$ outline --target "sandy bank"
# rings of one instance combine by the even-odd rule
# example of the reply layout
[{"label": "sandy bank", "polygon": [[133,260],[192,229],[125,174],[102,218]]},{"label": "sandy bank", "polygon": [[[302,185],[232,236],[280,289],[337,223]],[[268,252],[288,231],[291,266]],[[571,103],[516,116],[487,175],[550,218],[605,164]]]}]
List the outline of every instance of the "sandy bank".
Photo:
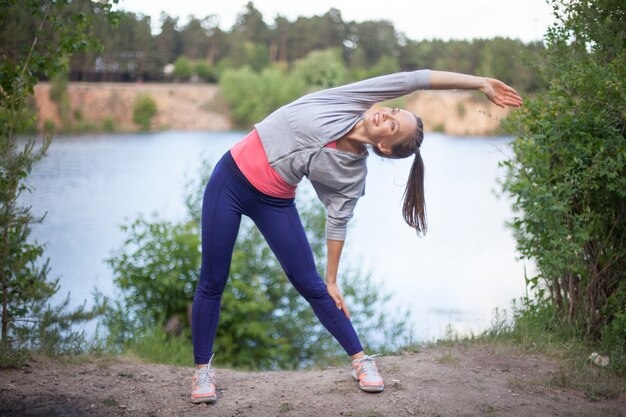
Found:
[{"label": "sandy bank", "polygon": [[[139,95],[148,95],[154,99],[159,110],[153,120],[152,130],[213,131],[227,131],[233,128],[225,103],[220,99],[218,86],[209,84],[176,84],[70,83],[68,88],[69,102],[68,116],[74,126],[79,125],[88,126],[87,130],[102,130],[105,125],[113,126],[117,131],[134,131],[139,128],[133,121],[133,103]],[[407,99],[407,108],[423,118],[426,131],[437,131],[455,135],[487,135],[495,133],[510,110],[498,108],[479,94],[463,91],[422,91],[411,95]],[[41,82],[35,89],[35,97],[41,128],[46,120],[53,121],[58,128],[64,126],[58,107],[49,97],[50,84]]]}]

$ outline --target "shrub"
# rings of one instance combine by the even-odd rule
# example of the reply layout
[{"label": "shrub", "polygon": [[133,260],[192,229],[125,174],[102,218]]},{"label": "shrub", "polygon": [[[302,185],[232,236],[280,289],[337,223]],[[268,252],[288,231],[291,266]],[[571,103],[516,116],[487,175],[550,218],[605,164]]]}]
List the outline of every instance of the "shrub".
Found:
[{"label": "shrub", "polygon": [[193,75],[194,71],[193,65],[189,59],[185,56],[181,56],[175,60],[173,74],[177,78],[183,80],[188,80]]},{"label": "shrub", "polygon": [[194,68],[193,70],[196,75],[202,80],[206,82],[216,82],[218,79],[217,74],[215,70],[208,62],[204,61],[199,61],[194,64]]},{"label": "shrub", "polygon": [[614,360],[623,364],[626,345],[626,240],[626,122],[623,111],[626,106],[626,94],[623,81],[626,77],[626,55],[623,43],[626,30],[621,19],[626,11],[623,1],[603,0],[598,2],[584,1],[574,2],[552,1],[559,20],[548,32],[545,65],[540,71],[547,77],[550,89],[527,102],[523,111],[512,114],[510,126],[517,136],[513,144],[514,157],[505,163],[509,173],[502,187],[513,196],[516,215],[512,223],[519,251],[523,257],[534,260],[539,273],[526,281],[537,297],[533,302],[553,305],[554,321],[575,327],[582,336],[594,341],[602,338]]},{"label": "shrub", "polygon": [[294,70],[295,75],[301,78],[308,87],[314,89],[323,89],[337,86],[343,84],[346,80],[346,75],[347,71],[341,55],[341,50],[337,49],[329,49],[320,51],[313,51],[304,58],[296,62]]},{"label": "shrub", "polygon": [[283,70],[277,67],[269,67],[258,74],[248,67],[238,69],[225,70],[220,80],[220,90],[226,102],[230,105],[232,114],[235,124],[241,127],[248,127],[264,118],[274,110],[302,95],[305,90],[305,83],[295,74],[288,74]]},{"label": "shrub", "polygon": [[153,117],[157,114],[157,107],[156,103],[153,98],[148,95],[139,95],[136,99],[133,106],[133,119],[136,124],[141,128],[139,129],[146,131],[150,129]]}]

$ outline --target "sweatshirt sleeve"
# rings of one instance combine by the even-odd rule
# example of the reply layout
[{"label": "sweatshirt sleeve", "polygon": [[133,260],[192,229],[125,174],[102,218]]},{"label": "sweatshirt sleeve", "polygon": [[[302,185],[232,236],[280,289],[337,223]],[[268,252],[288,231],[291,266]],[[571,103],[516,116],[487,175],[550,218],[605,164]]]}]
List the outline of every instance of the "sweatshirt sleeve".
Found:
[{"label": "sweatshirt sleeve", "polygon": [[345,196],[326,185],[320,182],[312,181],[311,182],[320,200],[326,208],[326,224],[325,233],[327,239],[332,240],[345,241],[347,229],[347,223],[351,220],[358,198],[353,198]]},{"label": "sweatshirt sleeve", "polygon": [[318,93],[334,98],[345,98],[349,100],[363,100],[368,107],[375,103],[403,96],[418,90],[430,89],[430,70],[425,69],[409,72],[402,72],[385,75],[380,76],[325,90]]}]

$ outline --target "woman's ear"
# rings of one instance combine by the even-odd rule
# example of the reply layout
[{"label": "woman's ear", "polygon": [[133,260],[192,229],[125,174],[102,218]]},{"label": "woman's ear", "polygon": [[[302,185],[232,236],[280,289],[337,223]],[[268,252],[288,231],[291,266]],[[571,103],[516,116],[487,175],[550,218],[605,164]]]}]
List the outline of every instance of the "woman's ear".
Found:
[{"label": "woman's ear", "polygon": [[382,153],[386,155],[390,155],[392,151],[391,148],[381,141],[375,145],[379,150]]}]

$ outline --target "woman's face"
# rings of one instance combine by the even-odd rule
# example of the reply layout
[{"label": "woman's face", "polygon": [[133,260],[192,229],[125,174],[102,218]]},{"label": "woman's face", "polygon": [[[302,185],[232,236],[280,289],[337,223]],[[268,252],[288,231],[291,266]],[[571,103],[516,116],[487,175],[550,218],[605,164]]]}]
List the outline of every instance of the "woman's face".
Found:
[{"label": "woman's face", "polygon": [[412,136],[418,126],[414,115],[406,110],[395,108],[384,107],[382,108],[372,108],[365,112],[363,122],[369,137],[382,152],[387,154],[391,152],[391,148],[397,141],[406,139]]}]

